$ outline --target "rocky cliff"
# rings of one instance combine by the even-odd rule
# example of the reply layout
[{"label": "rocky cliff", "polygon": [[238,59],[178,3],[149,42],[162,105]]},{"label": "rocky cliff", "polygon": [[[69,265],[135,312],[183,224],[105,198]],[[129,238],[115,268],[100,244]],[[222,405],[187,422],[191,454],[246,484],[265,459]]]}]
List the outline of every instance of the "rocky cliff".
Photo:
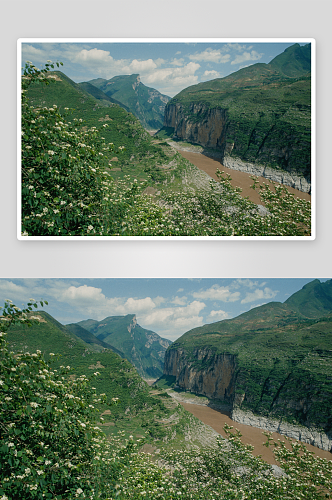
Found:
[{"label": "rocky cliff", "polygon": [[179,388],[206,396],[210,399],[222,401],[226,407],[232,408],[232,403],[234,399],[235,377],[235,356],[225,353],[216,356],[211,349],[195,349],[193,353],[193,357],[192,361],[188,363],[185,351],[181,349],[172,349],[166,351],[164,363],[164,374],[176,377],[176,382]]},{"label": "rocky cliff", "polygon": [[201,103],[195,103],[189,106],[189,113],[186,113],[182,105],[177,103],[167,105],[165,109],[164,122],[164,126],[174,128],[174,136],[181,140],[198,144],[206,148],[216,149],[220,155],[223,155],[225,147],[226,129],[226,111],[223,109],[209,109],[209,107]]}]

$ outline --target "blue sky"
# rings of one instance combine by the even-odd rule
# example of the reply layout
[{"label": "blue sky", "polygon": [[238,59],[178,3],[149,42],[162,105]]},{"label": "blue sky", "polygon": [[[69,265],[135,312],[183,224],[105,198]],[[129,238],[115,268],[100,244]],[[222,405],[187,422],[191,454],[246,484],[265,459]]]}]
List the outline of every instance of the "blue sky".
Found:
[{"label": "blue sky", "polygon": [[204,278],[191,279],[175,278],[145,279],[141,278],[69,279],[0,279],[0,306],[7,299],[12,300],[19,308],[31,298],[38,300],[47,300],[50,304],[43,309],[63,324],[89,319],[101,320],[109,316],[119,316],[127,314],[136,314],[138,322],[141,326],[173,341],[191,328],[233,317],[260,305],[273,301],[282,302],[313,279],[300,278],[236,279]]},{"label": "blue sky", "polygon": [[157,43],[145,42],[117,42],[107,43],[87,40],[83,43],[69,41],[65,43],[29,41],[22,42],[22,67],[28,60],[40,69],[48,60],[63,62],[62,71],[70,78],[76,82],[88,81],[95,78],[109,79],[117,75],[140,74],[142,83],[172,97],[186,87],[205,81],[226,76],[244,67],[257,63],[268,63],[276,56],[295,43],[295,39],[288,42],[262,42],[240,41],[231,43],[199,42],[161,42]]}]

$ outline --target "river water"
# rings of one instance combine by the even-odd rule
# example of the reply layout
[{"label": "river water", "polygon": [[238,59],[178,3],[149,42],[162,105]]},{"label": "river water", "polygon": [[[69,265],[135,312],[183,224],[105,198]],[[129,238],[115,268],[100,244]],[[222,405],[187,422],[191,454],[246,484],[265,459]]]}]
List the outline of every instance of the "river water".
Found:
[{"label": "river water", "polygon": [[[218,180],[216,173],[217,169],[231,175],[232,179],[231,184],[235,187],[239,187],[243,190],[241,194],[244,198],[248,196],[250,201],[254,203],[263,205],[257,190],[252,189],[253,182],[251,178],[251,174],[231,169],[224,167],[218,159],[210,158],[200,153],[189,152],[177,149],[179,153],[188,160],[215,180]],[[297,197],[302,199],[311,200],[310,194],[302,192],[291,187],[286,186],[289,191]],[[259,183],[268,182],[267,178],[261,177],[257,177]]]},{"label": "river water", "polygon": [[[254,449],[253,453],[255,456],[260,455],[268,464],[277,464],[274,458],[272,451],[264,446],[262,445],[266,440],[262,429],[257,428],[234,422],[226,412],[222,413],[207,406],[187,403],[179,401],[182,406],[205,424],[208,425],[224,437],[227,437],[223,429],[225,423],[239,430],[242,435],[241,439],[243,443],[253,445]],[[308,444],[306,444],[307,448],[318,456],[332,461],[332,455],[331,453]],[[272,433],[274,440],[280,439],[285,441],[285,437],[277,433]]]}]

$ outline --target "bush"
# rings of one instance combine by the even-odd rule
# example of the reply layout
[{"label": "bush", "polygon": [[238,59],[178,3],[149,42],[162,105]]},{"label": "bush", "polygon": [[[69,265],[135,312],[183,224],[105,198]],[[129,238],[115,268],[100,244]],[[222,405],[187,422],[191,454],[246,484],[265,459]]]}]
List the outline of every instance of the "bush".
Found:
[{"label": "bush", "polygon": [[112,477],[111,466],[111,448],[103,438],[103,434],[95,424],[97,412],[96,406],[101,400],[90,386],[87,377],[83,375],[73,381],[66,376],[70,367],[63,367],[59,370],[54,370],[44,361],[40,351],[31,354],[27,352],[15,355],[9,351],[5,340],[6,331],[11,325],[19,322],[30,324],[37,321],[31,313],[33,302],[28,303],[28,307],[22,311],[7,301],[1,318],[0,349],[0,386],[1,400],[0,453],[1,470],[0,475],[0,499],[48,499],[105,498],[105,491],[109,489],[104,480],[105,469],[108,469],[108,477]]}]

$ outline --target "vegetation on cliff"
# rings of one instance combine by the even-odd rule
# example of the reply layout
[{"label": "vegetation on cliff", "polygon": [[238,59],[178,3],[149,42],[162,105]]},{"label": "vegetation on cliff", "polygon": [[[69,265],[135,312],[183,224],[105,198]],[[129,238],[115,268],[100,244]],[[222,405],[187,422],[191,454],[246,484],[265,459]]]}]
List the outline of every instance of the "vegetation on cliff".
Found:
[{"label": "vegetation on cliff", "polygon": [[311,83],[310,44],[301,47],[296,43],[267,64],[258,63],[242,69],[226,77],[202,83],[186,88],[169,101],[165,110],[165,127],[173,127],[175,136],[183,139],[187,127],[197,124],[203,126],[214,109],[225,110],[225,123],[220,125],[220,137],[215,147],[223,155],[227,153],[242,160],[281,169],[304,177],[310,181],[311,175]]},{"label": "vegetation on cliff", "polygon": [[[177,371],[185,370],[193,376],[204,372],[206,378],[213,369],[217,354],[228,354],[234,357],[234,373],[226,392],[218,395],[218,399],[228,401],[244,410],[249,410],[258,415],[280,419],[286,422],[316,428],[326,433],[332,433],[332,353],[331,349],[332,335],[332,280],[322,283],[316,279],[283,303],[272,302],[255,308],[235,318],[206,325],[189,331],[171,345],[166,352],[165,363],[165,375],[175,375],[177,368],[171,360],[176,358],[170,354],[178,352],[177,363],[182,362]],[[176,378],[178,384],[186,390],[186,377],[179,383],[181,373],[177,373]],[[311,308],[304,307],[310,302]],[[196,392],[200,392],[199,383]]]},{"label": "vegetation on cliff", "polygon": [[[268,435],[267,445],[276,445],[275,455],[283,470],[276,477],[271,467],[262,460],[252,456],[250,446],[241,445],[240,434],[227,426],[228,440],[218,440],[216,446],[206,449],[186,447],[161,451],[159,461],[153,461],[142,450],[140,441],[135,442],[132,435],[126,440],[124,433],[107,437],[101,430],[103,420],[98,416],[101,407],[107,403],[107,394],[98,394],[85,375],[69,376],[71,367],[57,366],[51,361],[55,356],[47,352],[48,362],[40,350],[32,353],[25,350],[12,351],[7,339],[12,328],[28,326],[32,329],[38,323],[43,328],[40,313],[30,314],[37,303],[31,300],[23,311],[6,301],[0,321],[0,397],[1,410],[0,433],[0,490],[1,500],[24,498],[28,500],[55,499],[81,500],[158,498],[168,500],[177,498],[192,499],[264,499],[317,500],[329,497],[331,493],[332,462],[314,457],[300,444],[293,444],[290,450],[280,443],[273,443]],[[109,402],[117,403],[117,386]],[[94,372],[95,384],[100,373]]]}]

